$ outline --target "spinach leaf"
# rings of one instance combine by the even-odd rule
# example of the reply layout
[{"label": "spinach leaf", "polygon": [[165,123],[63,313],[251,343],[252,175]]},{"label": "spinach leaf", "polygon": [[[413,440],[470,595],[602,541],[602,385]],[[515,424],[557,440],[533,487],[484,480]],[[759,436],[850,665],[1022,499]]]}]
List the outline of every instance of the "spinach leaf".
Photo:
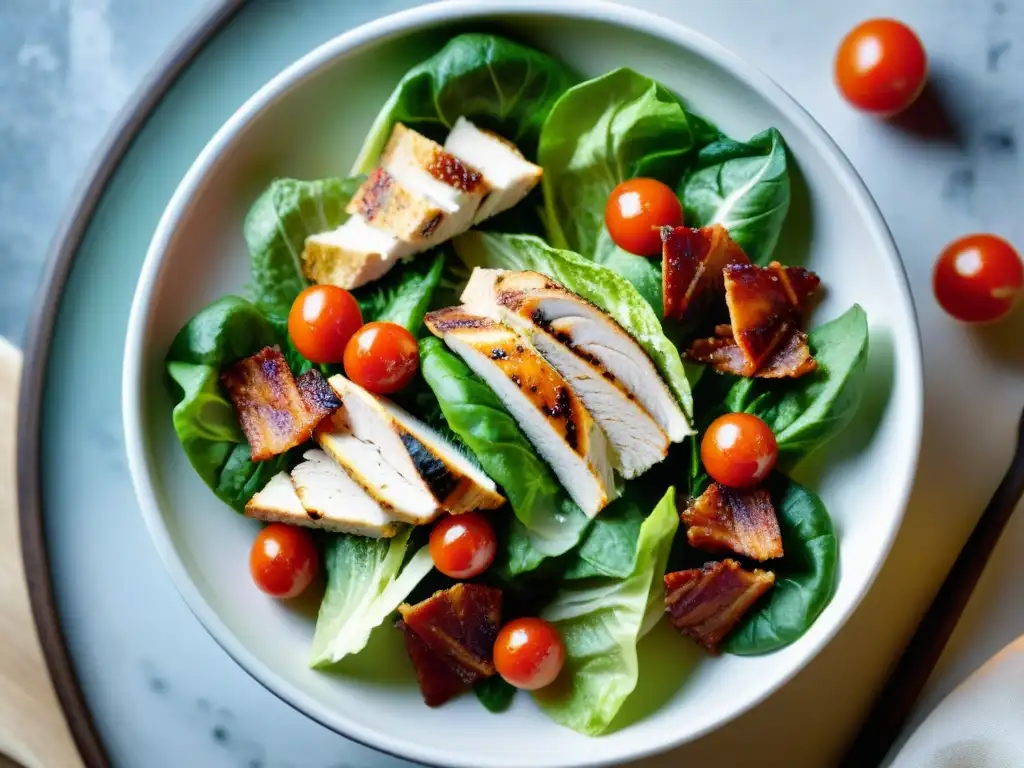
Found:
[{"label": "spinach leaf", "polygon": [[526,235],[503,235],[471,231],[453,240],[457,256],[468,268],[483,267],[516,270],[533,270],[548,275],[566,288],[591,302],[609,314],[648,354],[678,400],[688,418],[692,417],[693,403],[688,380],[678,349],[665,334],[657,314],[630,283],[610,268],[599,266],[570,251],[553,248],[539,238]]},{"label": "spinach leaf", "polygon": [[296,296],[307,286],[302,267],[302,253],[306,236],[338,228],[348,217],[345,207],[361,182],[360,178],[328,178],[311,181],[276,179],[256,201],[246,217],[243,228],[244,236],[252,261],[252,289],[255,300],[262,310],[271,317],[285,318]]},{"label": "spinach leaf", "polygon": [[506,711],[511,705],[517,690],[497,674],[478,682],[473,687],[474,692],[481,703],[492,713],[500,713]]},{"label": "spinach leaf", "polygon": [[807,631],[831,599],[838,557],[838,546],[831,519],[821,499],[814,493],[777,472],[768,483],[781,529],[785,555],[768,565],[776,574],[776,583],[762,602],[756,605],[724,642],[722,649],[731,654],[746,655],[765,653],[793,643]]},{"label": "spinach leaf", "polygon": [[545,221],[550,242],[559,247],[572,250],[612,270],[628,280],[657,311],[662,307],[662,281],[659,262],[626,252],[614,244],[604,224],[604,209],[610,193],[622,181],[637,176],[649,176],[674,186],[699,148],[719,135],[712,125],[686,111],[676,95],[655,81],[624,67],[571,88],[556,104],[544,126],[537,157],[544,170]]},{"label": "spinach leaf", "polygon": [[777,242],[790,204],[790,182],[787,169],[786,147],[780,133],[773,128],[758,134],[745,143],[723,138],[702,148],[698,154],[695,168],[687,174],[679,190],[684,206],[685,219],[690,226],[705,226],[716,223],[724,225],[731,236],[755,263],[768,263]]},{"label": "spinach leaf", "polygon": [[241,431],[234,408],[223,392],[219,379],[222,368],[267,346],[279,343],[280,338],[275,328],[254,305],[239,297],[227,296],[204,308],[181,330],[172,343],[166,359],[167,369],[177,401],[172,416],[175,431],[193,468],[221,500],[240,512],[251,496],[288,461],[285,456],[259,463],[252,462],[249,447]]},{"label": "spinach leaf", "polygon": [[416,336],[422,331],[423,318],[430,305],[434,294],[440,282],[445,263],[445,251],[439,250],[431,258],[429,254],[424,254],[411,264],[397,266],[382,279],[352,292],[359,302],[364,322],[381,321],[393,322],[406,328]]},{"label": "spinach leaf", "polygon": [[414,67],[403,77],[375,120],[355,163],[353,173],[368,173],[376,164],[396,123],[401,122],[439,141],[461,115],[512,140],[527,157],[534,156],[542,126],[555,101],[579,78],[564,63],[537,50],[492,34],[468,33],[455,36],[436,54]]},{"label": "spinach leaf", "polygon": [[648,619],[663,600],[662,578],[678,523],[673,488],[669,490],[640,528],[636,560],[629,574],[623,578],[595,578],[565,583],[540,615],[555,625],[565,643],[566,659],[562,673],[552,685],[533,694],[540,708],[556,722],[586,735],[597,735],[606,730],[637,683],[639,670],[636,645],[644,629],[650,629]]},{"label": "spinach leaf", "polygon": [[485,472],[503,488],[517,519],[524,529],[515,534],[515,542],[508,550],[508,572],[513,575],[534,569],[544,557],[560,555],[575,546],[588,522],[587,518],[570,499],[491,389],[437,339],[432,337],[420,341],[420,361],[422,375],[432,390],[451,429],[474,454]]},{"label": "spinach leaf", "polygon": [[405,563],[411,531],[407,528],[391,539],[379,539],[343,534],[328,537],[324,553],[327,585],[319,611],[311,649],[310,666],[320,668],[336,663],[346,656],[361,651],[369,640],[372,630],[381,625],[434,566],[427,547],[422,547]]},{"label": "spinach leaf", "polygon": [[866,315],[858,304],[838,318],[816,328],[809,334],[809,345],[818,365],[816,372],[800,378],[780,380],[740,379],[728,391],[725,402],[729,410],[753,413],[766,421],[776,435],[782,467],[793,466],[844,428],[853,418],[861,399],[867,362],[868,344],[868,329]]}]

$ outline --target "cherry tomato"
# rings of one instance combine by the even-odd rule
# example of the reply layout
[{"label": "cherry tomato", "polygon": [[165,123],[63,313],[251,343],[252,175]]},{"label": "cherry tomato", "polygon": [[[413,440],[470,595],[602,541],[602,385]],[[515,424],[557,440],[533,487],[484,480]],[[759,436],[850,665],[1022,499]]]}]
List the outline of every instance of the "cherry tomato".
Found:
[{"label": "cherry tomato", "polygon": [[998,236],[987,234],[972,234],[953,241],[940,254],[933,273],[933,287],[936,298],[944,310],[956,319],[966,322],[986,322],[999,319],[1010,311],[1015,297],[1024,287],[1024,264],[1016,250],[1007,242]]},{"label": "cherry tomato", "polygon": [[474,511],[461,514],[448,516],[440,520],[431,531],[429,541],[430,552],[435,566],[440,572],[454,579],[468,579],[480,575],[490,566],[496,554],[497,542],[495,532],[486,518]]},{"label": "cherry tomato", "polygon": [[701,456],[705,469],[713,480],[730,487],[748,487],[756,485],[766,479],[774,467],[778,457],[778,447],[775,437],[770,428],[763,420],[754,415],[743,413],[730,413],[715,419],[706,431],[701,444]]},{"label": "cherry tomato", "polygon": [[927,57],[922,43],[913,31],[901,22],[891,19],[873,19],[861,23],[848,33],[839,46],[835,62],[835,80],[840,92],[849,103],[862,110],[883,116],[892,116],[909,107],[924,89],[927,73]]},{"label": "cherry tomato", "polygon": [[564,644],[558,632],[552,624],[540,618],[521,618],[509,622],[502,627],[496,639],[493,652],[494,664],[499,674],[510,684],[520,689],[536,690],[551,684],[558,676],[564,664],[565,654]]},{"label": "cherry tomato", "polygon": [[618,246],[631,253],[641,256],[661,255],[662,250],[660,227],[668,225],[679,226],[683,224],[683,212],[681,204],[674,191],[664,183],[651,178],[635,178],[620,183],[612,192],[606,205],[605,222],[612,239]]},{"label": "cherry tomato", "polygon": [[250,555],[250,571],[254,582],[262,591],[276,598],[293,598],[302,593],[314,579],[318,568],[318,554],[310,532],[305,529],[281,523],[271,523],[260,531],[255,540]]},{"label": "cherry tomato", "polygon": [[359,305],[348,291],[334,285],[314,285],[303,290],[294,301],[288,316],[288,332],[295,347],[304,357],[315,363],[336,363],[342,361],[346,347],[350,339],[363,323]]},{"label": "cherry tomato", "polygon": [[380,394],[394,393],[405,387],[415,375],[419,361],[418,345],[410,332],[403,327],[391,322],[371,322],[359,329],[351,338],[344,352],[344,370],[349,379],[370,391]]}]

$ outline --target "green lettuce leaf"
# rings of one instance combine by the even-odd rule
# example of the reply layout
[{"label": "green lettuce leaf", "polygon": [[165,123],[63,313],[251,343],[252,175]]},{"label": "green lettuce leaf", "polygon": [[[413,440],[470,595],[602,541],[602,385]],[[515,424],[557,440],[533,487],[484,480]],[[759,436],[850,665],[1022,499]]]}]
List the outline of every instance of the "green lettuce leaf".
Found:
[{"label": "green lettuce leaf", "polygon": [[777,243],[790,203],[790,181],[787,168],[786,148],[780,132],[773,128],[758,134],[745,143],[723,138],[700,150],[695,167],[684,179],[679,192],[684,204],[685,219],[690,226],[705,226],[716,223],[723,225],[754,263],[768,263]]},{"label": "green lettuce leaf", "polygon": [[245,219],[243,233],[252,261],[252,292],[257,303],[268,316],[286,318],[294,299],[307,286],[302,267],[302,251],[307,236],[337,228],[348,219],[345,207],[361,182],[361,178],[328,178],[311,181],[276,179],[254,203]]},{"label": "green lettuce leaf", "polygon": [[463,116],[510,139],[529,157],[534,157],[542,125],[555,102],[578,78],[564,63],[537,50],[492,34],[468,33],[455,36],[437,53],[413,68],[403,77],[375,120],[354,165],[353,173],[368,173],[376,164],[396,123],[401,122],[441,142],[458,117]]},{"label": "green lettuce leaf", "polygon": [[422,375],[433,392],[450,429],[475,456],[482,468],[503,490],[522,529],[515,528],[513,543],[506,550],[508,573],[514,575],[534,569],[544,557],[560,555],[576,545],[588,523],[587,518],[571,500],[492,390],[437,338],[429,337],[420,341],[420,362]]},{"label": "green lettuce leaf", "polygon": [[780,466],[791,467],[820,447],[849,424],[858,408],[863,392],[868,350],[868,328],[866,314],[859,305],[854,305],[843,315],[812,330],[809,336],[809,346],[819,366],[814,373],[795,379],[739,379],[730,388],[725,399],[727,410],[753,413],[761,418],[772,428],[779,446]]},{"label": "green lettuce leaf", "polygon": [[445,251],[439,250],[430,254],[423,254],[410,264],[400,264],[383,278],[353,292],[360,305],[364,322],[381,321],[392,322],[403,326],[415,335],[421,335],[423,328],[423,320],[440,282],[445,263]]},{"label": "green lettuce leaf", "polygon": [[457,256],[469,268],[481,267],[517,270],[533,270],[548,275],[569,290],[591,302],[609,314],[648,354],[678,400],[688,418],[692,417],[693,403],[689,384],[678,349],[664,333],[656,312],[640,295],[631,283],[610,268],[599,266],[570,251],[553,248],[539,238],[527,235],[505,235],[471,231],[453,240]]},{"label": "green lettuce leaf", "polygon": [[764,600],[756,605],[724,642],[723,650],[731,654],[748,655],[769,652],[793,643],[807,631],[827,605],[832,596],[838,557],[838,545],[831,519],[821,499],[815,493],[777,472],[768,483],[782,532],[784,556],[770,565],[776,576],[776,583]]},{"label": "green lettuce leaf", "polygon": [[266,462],[252,462],[249,447],[239,426],[237,416],[220,383],[220,374],[223,368],[270,345],[279,344],[281,340],[277,331],[256,306],[239,297],[226,296],[200,311],[176,336],[166,357],[166,365],[176,401],[172,416],[175,431],[193,468],[220,499],[238,511],[243,511],[247,501],[274,474],[289,463],[288,456],[280,456]]},{"label": "green lettuce leaf", "polygon": [[669,490],[640,528],[637,556],[632,571],[624,578],[597,578],[565,583],[541,615],[556,626],[565,644],[566,662],[560,677],[550,687],[533,693],[538,704],[555,722],[587,735],[598,735],[606,730],[637,683],[638,675],[637,643],[644,629],[651,628],[651,606],[659,602],[662,595],[662,578],[678,523],[673,488]]},{"label": "green lettuce leaf", "polygon": [[510,706],[518,689],[508,683],[499,675],[494,675],[484,679],[474,685],[473,689],[478,699],[490,712],[497,713],[505,712]]},{"label": "green lettuce leaf", "polygon": [[412,529],[407,528],[391,539],[377,539],[344,534],[328,537],[324,553],[327,587],[320,608],[311,649],[310,666],[320,668],[332,665],[348,655],[357,653],[365,647],[373,630],[384,622],[398,607],[422,579],[431,571],[433,564],[428,548],[422,547],[404,564]]}]

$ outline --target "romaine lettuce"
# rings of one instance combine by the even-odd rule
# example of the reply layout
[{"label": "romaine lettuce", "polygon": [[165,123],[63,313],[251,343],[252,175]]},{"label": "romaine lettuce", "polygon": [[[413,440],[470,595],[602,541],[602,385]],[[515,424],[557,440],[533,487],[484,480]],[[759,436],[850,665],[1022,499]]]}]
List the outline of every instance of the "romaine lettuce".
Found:
[{"label": "romaine lettuce", "polygon": [[662,578],[679,521],[674,499],[674,489],[670,489],[640,527],[636,561],[626,578],[596,578],[565,583],[541,614],[558,629],[565,645],[566,659],[562,673],[552,685],[533,694],[543,711],[560,724],[587,735],[598,735],[606,730],[637,683],[638,675],[637,643],[644,629],[650,629],[654,607],[659,609],[663,591]]}]

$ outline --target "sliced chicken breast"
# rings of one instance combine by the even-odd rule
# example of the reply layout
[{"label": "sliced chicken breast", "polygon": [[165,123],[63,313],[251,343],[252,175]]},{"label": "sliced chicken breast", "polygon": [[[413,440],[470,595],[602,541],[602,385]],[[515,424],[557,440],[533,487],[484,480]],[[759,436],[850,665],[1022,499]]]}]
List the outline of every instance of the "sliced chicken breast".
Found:
[{"label": "sliced chicken breast", "polygon": [[392,402],[369,392],[339,374],[329,380],[347,412],[354,434],[374,443],[385,458],[406,479],[429,493],[441,510],[456,514],[477,509],[493,509],[501,506],[505,501],[490,478],[455,449],[437,432]]},{"label": "sliced chicken breast", "polygon": [[308,516],[316,521],[316,526],[329,530],[380,538],[387,538],[395,535],[399,529],[400,521],[388,512],[344,471],[341,466],[321,450],[309,450],[304,455],[305,460],[294,467],[290,474],[298,497]]},{"label": "sliced chicken breast", "polygon": [[385,456],[384,451],[394,447],[385,440],[386,448],[380,446],[362,427],[358,432],[349,418],[349,410],[344,405],[332,417],[321,423],[314,435],[321,448],[342,467],[349,477],[380,505],[385,512],[405,522],[416,524],[428,523],[435,519],[442,511],[437,501],[422,483],[404,477]]},{"label": "sliced chicken breast", "polygon": [[342,226],[334,230],[307,237],[302,255],[302,265],[305,276],[314,283],[335,285],[347,289],[358,288],[383,276],[401,259],[413,254],[415,248],[385,230],[371,226],[360,216],[351,216]]},{"label": "sliced chicken breast", "polygon": [[524,198],[542,178],[543,169],[526,160],[515,145],[496,134],[480,129],[464,117],[459,117],[446,139],[444,149],[480,171],[490,190],[477,211],[474,223],[478,223],[514,206]]},{"label": "sliced chicken breast", "polygon": [[436,227],[427,247],[443,242],[469,229],[473,222],[481,202],[489,189],[480,172],[445,150],[443,146],[397,122],[382,156],[381,167],[401,184],[413,192],[433,202],[447,214]]},{"label": "sliced chicken breast", "polygon": [[543,329],[583,360],[598,368],[625,393],[632,396],[650,415],[672,442],[682,442],[692,431],[682,410],[643,348],[604,311],[538,272],[509,272],[503,275],[489,275],[494,270],[476,270],[484,273],[467,286],[462,299],[468,306],[485,307],[499,303],[502,316],[515,313],[523,322]]},{"label": "sliced chicken breast", "polygon": [[595,516],[615,495],[613,475],[606,438],[567,382],[544,358],[509,327],[460,307],[452,307],[427,314],[426,324],[488,384],[509,411],[574,500],[589,517]]},{"label": "sliced chicken breast", "polygon": [[370,226],[390,234],[418,249],[431,242],[436,231],[447,215],[439,206],[427,198],[407,188],[384,169],[378,167],[360,187],[345,209],[349,214],[362,217]]},{"label": "sliced chicken breast", "polygon": [[519,302],[524,294],[553,284],[537,272],[509,272],[479,268],[474,271],[462,297],[467,305],[498,319],[521,333],[533,346],[568,382],[598,424],[605,432],[613,451],[612,462],[614,468],[626,479],[638,476],[665,458],[669,444],[668,436],[625,386],[592,355],[583,354],[553,334],[536,313],[522,314],[510,308]]}]

